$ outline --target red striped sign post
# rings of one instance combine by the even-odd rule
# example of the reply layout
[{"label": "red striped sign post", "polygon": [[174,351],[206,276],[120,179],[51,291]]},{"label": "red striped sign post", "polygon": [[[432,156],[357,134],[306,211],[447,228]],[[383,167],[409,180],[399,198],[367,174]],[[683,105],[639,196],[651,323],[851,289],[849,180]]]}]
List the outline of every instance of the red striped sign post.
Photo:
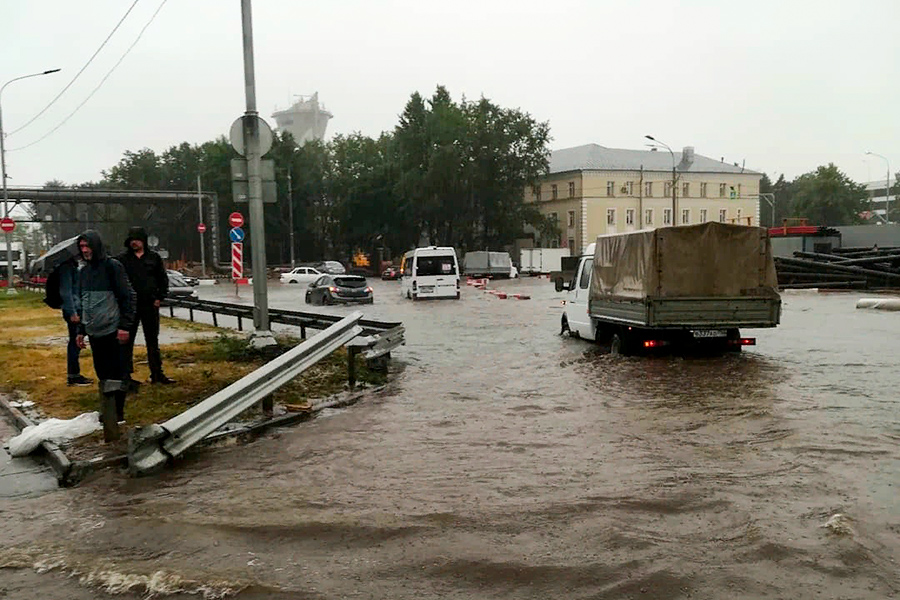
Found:
[{"label": "red striped sign post", "polygon": [[243,278],[243,243],[237,242],[232,244],[232,278],[235,280],[239,280]]}]

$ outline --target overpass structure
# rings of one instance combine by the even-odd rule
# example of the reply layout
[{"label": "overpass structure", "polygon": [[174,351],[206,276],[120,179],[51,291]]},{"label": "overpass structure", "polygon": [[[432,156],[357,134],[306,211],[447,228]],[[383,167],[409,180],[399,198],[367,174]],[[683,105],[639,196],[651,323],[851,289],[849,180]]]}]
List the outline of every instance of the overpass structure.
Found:
[{"label": "overpass structure", "polygon": [[44,225],[53,224],[57,241],[73,236],[98,223],[114,223],[134,225],[133,220],[116,213],[116,207],[140,207],[144,209],[142,217],[143,224],[151,224],[160,206],[174,204],[181,207],[175,219],[180,220],[192,209],[196,210],[198,198],[209,223],[212,243],[212,258],[214,266],[220,263],[219,211],[218,198],[214,192],[148,190],[119,190],[92,188],[77,189],[73,188],[8,188],[8,195],[14,206],[21,204],[33,204],[32,218],[16,220],[23,222],[36,222]]}]

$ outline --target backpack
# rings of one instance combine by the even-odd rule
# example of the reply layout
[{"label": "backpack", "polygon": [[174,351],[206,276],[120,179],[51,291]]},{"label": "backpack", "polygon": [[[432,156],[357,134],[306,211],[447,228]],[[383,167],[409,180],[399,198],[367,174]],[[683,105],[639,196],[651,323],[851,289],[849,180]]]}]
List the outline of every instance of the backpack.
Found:
[{"label": "backpack", "polygon": [[45,283],[45,296],[43,300],[46,305],[54,309],[60,309],[64,303],[60,293],[60,276],[59,269],[57,266],[48,276]]}]

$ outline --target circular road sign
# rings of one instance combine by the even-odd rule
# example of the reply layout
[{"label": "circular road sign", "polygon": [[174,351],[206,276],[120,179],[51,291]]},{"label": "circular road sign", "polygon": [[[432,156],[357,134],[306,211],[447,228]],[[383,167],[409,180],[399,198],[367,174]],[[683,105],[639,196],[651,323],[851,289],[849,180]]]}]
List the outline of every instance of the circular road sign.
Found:
[{"label": "circular road sign", "polygon": [[231,229],[229,235],[231,242],[235,243],[239,243],[243,241],[245,236],[243,229],[239,227],[234,227],[236,228]]},{"label": "circular road sign", "polygon": [[6,233],[12,232],[15,228],[15,221],[8,217],[4,217],[0,222],[0,230]]},{"label": "circular road sign", "polygon": [[206,227],[204,223],[199,223],[197,226],[197,230],[199,233],[203,233],[206,231]]},{"label": "circular road sign", "polygon": [[233,227],[241,227],[244,223],[244,219],[242,214],[238,212],[234,212],[229,215],[229,224]]},{"label": "circular road sign", "polygon": [[230,129],[229,137],[231,144],[237,153],[242,156],[246,156],[244,141],[244,124],[245,120],[255,119],[259,132],[260,157],[265,155],[272,147],[274,137],[272,130],[265,120],[255,115],[245,115],[235,120]]}]

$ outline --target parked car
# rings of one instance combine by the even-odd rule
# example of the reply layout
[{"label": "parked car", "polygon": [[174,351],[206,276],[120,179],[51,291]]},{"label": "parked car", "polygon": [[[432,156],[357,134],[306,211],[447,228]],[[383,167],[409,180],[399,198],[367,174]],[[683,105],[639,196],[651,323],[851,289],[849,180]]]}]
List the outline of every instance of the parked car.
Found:
[{"label": "parked car", "polygon": [[183,275],[176,271],[167,271],[169,287],[167,297],[184,299],[187,298],[198,298],[197,291],[191,286]]},{"label": "parked car", "polygon": [[347,273],[346,269],[343,264],[337,261],[322,261],[314,265],[316,269],[325,274],[342,275]]},{"label": "parked car", "polygon": [[308,286],[305,297],[306,303],[322,305],[340,303],[374,303],[373,289],[367,283],[366,278],[356,275],[324,275]]},{"label": "parked car", "polygon": [[189,286],[195,286],[199,285],[199,280],[198,278],[186,275],[176,270],[169,269],[167,272],[169,274],[173,274],[180,277],[184,279],[185,283],[186,281]]},{"label": "parked car", "polygon": [[396,280],[400,278],[401,272],[399,268],[394,266],[390,266],[382,272],[381,277],[384,280]]},{"label": "parked car", "polygon": [[297,267],[290,271],[282,274],[281,273],[280,280],[282,284],[308,284],[313,282],[320,277],[323,273],[312,267]]}]

